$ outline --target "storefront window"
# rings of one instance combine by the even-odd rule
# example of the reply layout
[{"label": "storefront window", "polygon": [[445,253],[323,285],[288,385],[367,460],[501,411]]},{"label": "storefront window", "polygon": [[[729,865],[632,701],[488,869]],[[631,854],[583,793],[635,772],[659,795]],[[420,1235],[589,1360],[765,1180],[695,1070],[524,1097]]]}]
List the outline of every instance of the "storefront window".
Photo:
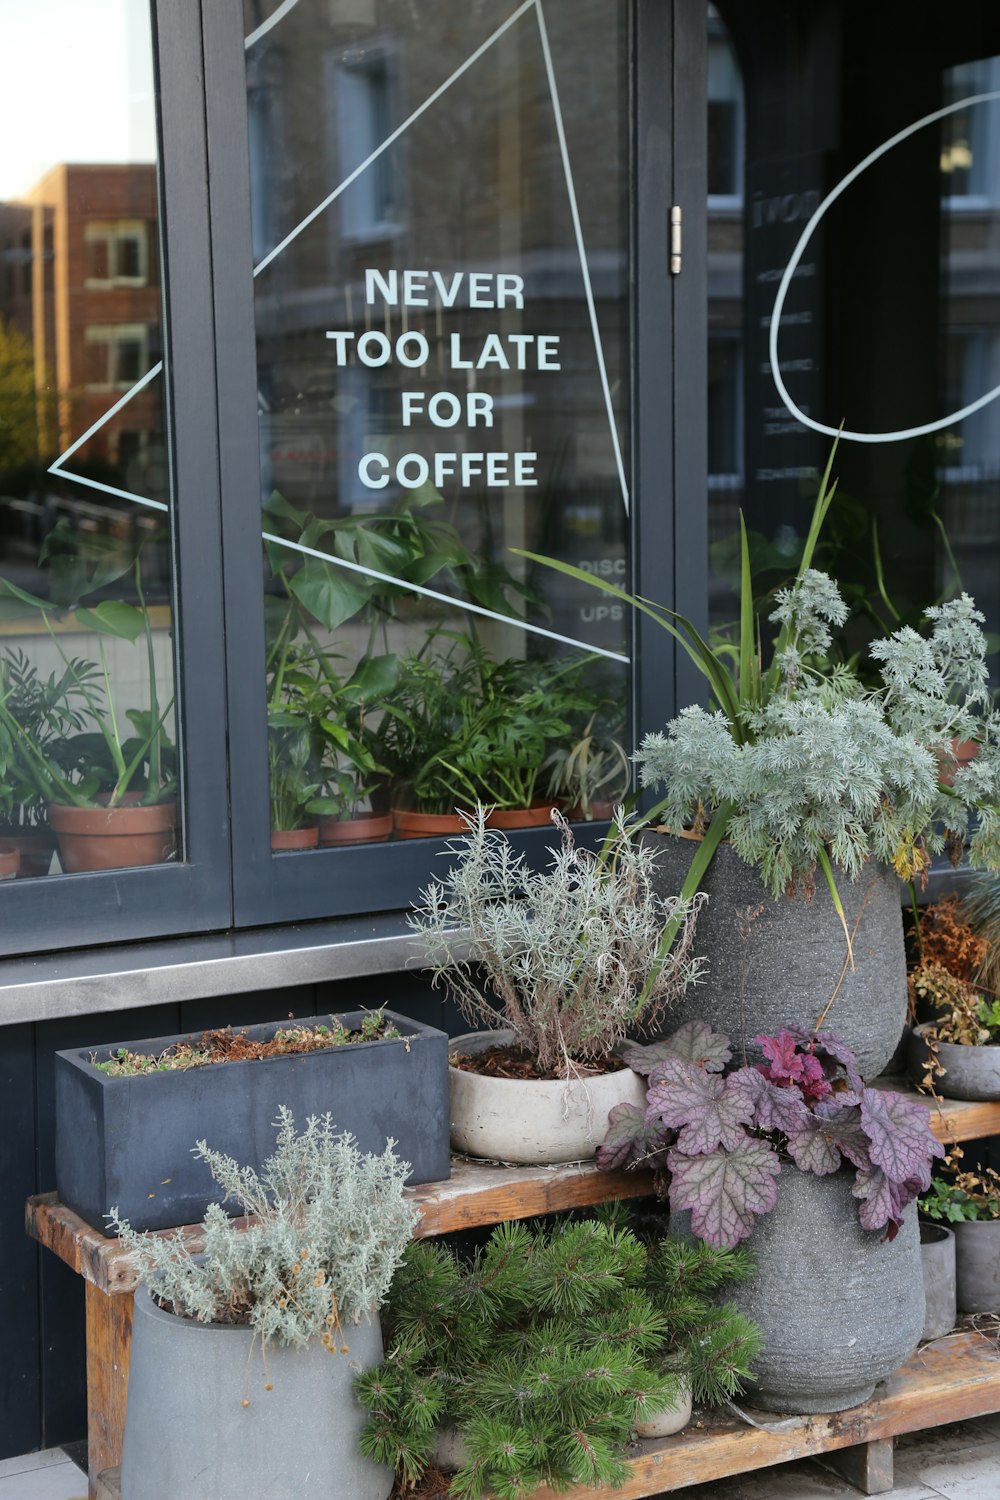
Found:
[{"label": "storefront window", "polygon": [[275,849],[426,832],[404,814],[448,815],[479,800],[516,815],[558,801],[577,818],[602,817],[628,787],[628,620],[624,611],[582,583],[527,564],[514,549],[552,555],[628,586],[628,173],[626,7],[582,0],[442,6],[429,0],[332,0],[322,7],[247,3],[245,8],[264,546],[271,818]]},{"label": "storefront window", "polygon": [[4,14],[0,75],[0,869],[2,875],[34,876],[166,862],[179,854],[169,481],[165,447],[156,126],[149,5],[105,0],[38,0]]}]

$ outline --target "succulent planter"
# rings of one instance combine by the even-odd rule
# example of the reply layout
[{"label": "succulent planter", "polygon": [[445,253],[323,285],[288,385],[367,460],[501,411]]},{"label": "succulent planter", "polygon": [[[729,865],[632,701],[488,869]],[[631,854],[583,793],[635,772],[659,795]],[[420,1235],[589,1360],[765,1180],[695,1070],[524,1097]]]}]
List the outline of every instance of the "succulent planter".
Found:
[{"label": "succulent planter", "polygon": [[383,842],[391,837],[393,830],[393,817],[390,813],[373,813],[349,819],[339,819],[332,817],[321,817],[318,827],[319,844],[323,846],[377,842]]},{"label": "succulent planter", "polygon": [[284,852],[315,848],[319,841],[319,833],[316,825],[302,828],[287,830],[272,830],[270,837],[271,852]]},{"label": "succulent planter", "polygon": [[61,867],[67,873],[152,865],[167,861],[176,850],[177,803],[173,801],[139,806],[136,800],[140,794],[129,793],[117,806],[86,808],[53,803],[48,804],[49,825],[55,833]]},{"label": "succulent planter", "polygon": [[920,1221],[921,1266],[925,1300],[925,1318],[921,1337],[922,1341],[939,1338],[950,1332],[955,1326],[957,1309],[956,1294],[956,1245],[954,1231],[943,1225],[928,1221]]},{"label": "succulent planter", "polygon": [[1000,1313],[1000,1220],[971,1220],[955,1224],[956,1281],[957,1307],[963,1313]]},{"label": "succulent planter", "polygon": [[[938,1042],[934,1050],[945,1072],[935,1078],[935,1089],[941,1096],[954,1099],[987,1101],[1000,1099],[1000,1045],[972,1045]],[[925,1036],[929,1026],[915,1027],[910,1036],[907,1061],[908,1074],[913,1081],[920,1082],[925,1075],[929,1059],[929,1049]]]},{"label": "succulent planter", "polygon": [[[762,1060],[751,1039],[758,1034],[773,1034],[791,1022],[811,1029],[837,989],[823,1027],[838,1033],[856,1053],[862,1074],[871,1079],[884,1070],[896,1047],[906,1018],[906,969],[899,881],[892,870],[880,865],[869,866],[856,882],[841,877],[837,884],[854,946],[855,968],[849,968],[844,931],[822,875],[812,898],[774,899],[757,874],[725,842],[716,849],[701,887],[710,899],[699,916],[694,951],[709,958],[708,982],[691,989],[671,1010],[671,1025],[702,1018],[734,1039],[739,1056],[744,1043],[749,1061]],[[664,897],[682,888],[697,846],[693,839],[646,833],[658,851],[657,888]]]},{"label": "succulent planter", "polygon": [[378,1363],[383,1353],[379,1320],[343,1328],[348,1354],[329,1354],[317,1340],[302,1350],[272,1343],[267,1350],[267,1379],[272,1388],[265,1392],[260,1342],[247,1327],[202,1324],[167,1312],[142,1287],[136,1292],[121,1477],[121,1500],[177,1500],[181,1496],[210,1496],[214,1500],[244,1500],[251,1494],[278,1500],[326,1500],[333,1495],[351,1496],[351,1500],[388,1500],[393,1472],[362,1458],[357,1445],[365,1414],[353,1398],[352,1383],[358,1373]]},{"label": "succulent planter", "polygon": [[[645,1106],[645,1082],[629,1068],[567,1080],[500,1079],[474,1073],[450,1065],[451,1142],[455,1149],[476,1157],[521,1164],[545,1164],[590,1159],[605,1136],[609,1110],[622,1101]],[[511,1031],[500,1030],[470,1033],[451,1039],[448,1053],[470,1055],[512,1042]]]},{"label": "succulent planter", "polygon": [[[905,1208],[902,1228],[890,1243],[883,1234],[864,1231],[858,1220],[858,1200],[852,1196],[854,1172],[842,1170],[821,1177],[784,1165],[777,1180],[777,1206],[758,1220],[746,1244],[756,1260],[757,1275],[727,1292],[727,1298],[761,1326],[765,1347],[754,1364],[755,1383],[746,1391],[749,1404],[774,1412],[817,1413],[848,1409],[869,1400],[875,1387],[914,1353],[922,1333],[924,1310],[916,1203]],[[671,1229],[689,1233],[689,1215],[671,1214]]]},{"label": "succulent planter", "polygon": [[[258,1170],[273,1148],[273,1124],[280,1105],[288,1106],[301,1126],[309,1116],[331,1112],[336,1128],[353,1132],[362,1151],[381,1152],[390,1136],[399,1157],[411,1163],[411,1184],[449,1177],[447,1039],[444,1033],[386,1010],[383,1015],[403,1033],[401,1039],[358,1042],[302,1054],[221,1063],[130,1077],[111,1077],[92,1066],[125,1045],[130,1051],[158,1055],[186,1034],[56,1053],[56,1185],[61,1199],[90,1223],[102,1228],[107,1210],[114,1205],[136,1230],[171,1227],[200,1220],[209,1202],[221,1199],[203,1166],[190,1153],[200,1138]],[[243,1028],[251,1040],[269,1040],[287,1020]],[[336,1017],[350,1030],[360,1027],[362,1011]]]},{"label": "succulent planter", "polygon": [[658,1439],[674,1435],[682,1430],[690,1420],[692,1412],[692,1397],[690,1387],[685,1380],[683,1388],[675,1404],[664,1408],[645,1421],[635,1423],[635,1433],[641,1439]]}]

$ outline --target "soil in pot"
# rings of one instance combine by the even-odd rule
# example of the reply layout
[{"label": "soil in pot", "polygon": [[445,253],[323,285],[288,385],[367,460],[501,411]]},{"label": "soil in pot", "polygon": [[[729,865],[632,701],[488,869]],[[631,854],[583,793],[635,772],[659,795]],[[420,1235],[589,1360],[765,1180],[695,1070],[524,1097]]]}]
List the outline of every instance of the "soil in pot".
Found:
[{"label": "soil in pot", "polygon": [[[672,1025],[702,1018],[734,1039],[737,1056],[760,1062],[761,1054],[751,1041],[756,1034],[773,1034],[790,1022],[812,1029],[836,990],[836,996],[822,1025],[840,1035],[856,1053],[862,1075],[872,1079],[884,1070],[898,1043],[906,1019],[907,991],[900,884],[892,870],[880,865],[868,866],[856,882],[839,877],[838,888],[853,941],[855,968],[849,966],[844,930],[821,875],[813,895],[774,900],[755,868],[745,864],[725,842],[715,851],[702,886],[710,898],[699,917],[694,951],[709,958],[709,981],[688,991],[671,1010]],[[657,855],[657,890],[665,897],[680,891],[697,847],[696,840],[650,833]]]},{"label": "soil in pot", "polygon": [[397,838],[408,839],[447,836],[467,832],[467,824],[459,814],[429,814],[401,808],[393,808],[393,817]]},{"label": "soil in pot", "polygon": [[318,844],[319,835],[317,826],[289,830],[272,830],[270,840],[272,852],[283,852],[315,848]]},{"label": "soil in pot", "polygon": [[[938,1059],[944,1070],[934,1081],[935,1090],[942,1096],[948,1098],[983,1101],[1000,1099],[1000,1045],[990,1044],[980,1046],[939,1041],[935,1046]],[[927,1025],[915,1027],[910,1035],[907,1059],[908,1076],[915,1082],[922,1083],[929,1063],[929,1049],[926,1039]]]},{"label": "soil in pot", "polygon": [[[641,1107],[645,1101],[645,1082],[630,1069],[619,1066],[605,1073],[585,1073],[570,1079],[541,1079],[534,1075],[530,1062],[510,1051],[511,1033],[503,1030],[468,1034],[452,1039],[449,1049],[452,1147],[476,1157],[522,1164],[541,1164],[591,1159],[606,1132],[608,1112],[616,1103],[629,1102]],[[478,1054],[485,1054],[492,1077],[473,1070]],[[455,1065],[455,1056],[463,1058],[462,1065]]]},{"label": "soil in pot", "polygon": [[393,831],[393,817],[390,813],[373,813],[349,819],[321,818],[318,827],[319,842],[322,846],[379,842],[389,839]]},{"label": "soil in pot", "polygon": [[166,862],[176,851],[177,801],[140,805],[141,793],[127,793],[119,805],[85,808],[52,803],[48,807],[49,823],[55,834],[62,869],[67,873],[151,865]]},{"label": "soil in pot", "polygon": [[325,1500],[334,1495],[350,1496],[352,1500],[386,1500],[392,1485],[392,1471],[364,1459],[357,1448],[365,1413],[353,1397],[352,1384],[357,1374],[381,1361],[382,1343],[378,1320],[344,1328],[348,1354],[328,1354],[318,1340],[302,1349],[270,1343],[265,1377],[260,1345],[248,1327],[206,1325],[166,1312],[141,1287],[136,1293],[121,1478],[122,1500],[177,1500],[202,1496],[217,1500],[245,1500],[252,1494],[272,1500]]},{"label": "soil in pot", "polygon": [[[862,1229],[858,1219],[858,1200],[852,1196],[855,1172],[842,1170],[820,1178],[785,1164],[777,1180],[778,1200],[775,1208],[758,1219],[746,1244],[758,1268],[752,1280],[729,1289],[726,1297],[761,1326],[765,1347],[753,1366],[756,1383],[747,1388],[747,1403],[771,1411],[805,1413],[840,1411],[869,1400],[878,1382],[885,1379],[916,1350],[924,1324],[924,1306],[916,1203],[907,1206],[901,1228],[893,1241]],[[671,1214],[671,1230],[690,1233],[689,1214]]]},{"label": "soil in pot", "polygon": [[925,1318],[921,1337],[922,1341],[935,1339],[949,1333],[955,1326],[957,1312],[956,1291],[956,1250],[954,1233],[946,1226],[930,1221],[921,1220],[919,1225],[920,1235],[922,1272],[925,1300]]}]

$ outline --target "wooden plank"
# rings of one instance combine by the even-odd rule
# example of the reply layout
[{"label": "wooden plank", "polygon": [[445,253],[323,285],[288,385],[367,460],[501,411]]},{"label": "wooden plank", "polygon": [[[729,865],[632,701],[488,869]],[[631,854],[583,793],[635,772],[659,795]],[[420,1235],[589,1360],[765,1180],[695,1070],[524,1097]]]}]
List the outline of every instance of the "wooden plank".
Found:
[{"label": "wooden plank", "polygon": [[120,1462],[125,1419],[133,1310],[133,1297],[129,1295],[110,1297],[89,1282],[86,1286],[86,1345],[88,1436],[88,1470],[92,1489],[96,1488],[95,1479],[101,1472]]},{"label": "wooden plank", "polygon": [[120,1467],[115,1467],[105,1471],[98,1476],[95,1486],[92,1488],[89,1500],[121,1500]]},{"label": "wooden plank", "polygon": [[867,1495],[885,1494],[894,1489],[894,1441],[891,1437],[827,1453],[817,1462]]},{"label": "wooden plank", "polygon": [[[846,1412],[802,1418],[786,1429],[772,1433],[748,1425],[735,1416],[709,1414],[700,1416],[681,1434],[666,1440],[635,1444],[629,1475],[620,1489],[606,1492],[608,1500],[638,1500],[805,1457],[866,1445],[876,1450],[868,1470],[874,1478],[894,1435],[980,1416],[1000,1409],[1000,1356],[993,1341],[980,1334],[962,1332],[923,1347],[867,1404]],[[605,1492],[584,1485],[562,1493],[566,1500],[592,1500]],[[120,1500],[112,1482],[99,1500]],[[762,1413],[762,1423],[780,1423],[781,1418]]]}]

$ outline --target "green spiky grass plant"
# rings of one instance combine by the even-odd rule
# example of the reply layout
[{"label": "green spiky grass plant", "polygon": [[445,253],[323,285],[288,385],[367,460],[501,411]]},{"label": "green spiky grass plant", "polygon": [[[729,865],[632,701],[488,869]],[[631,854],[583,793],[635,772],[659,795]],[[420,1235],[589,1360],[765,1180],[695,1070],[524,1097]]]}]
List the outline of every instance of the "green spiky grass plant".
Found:
[{"label": "green spiky grass plant", "polygon": [[417,1482],[432,1460],[438,1430],[446,1424],[458,1427],[467,1454],[451,1485],[451,1494],[477,1500],[488,1490],[505,1500],[516,1500],[543,1483],[556,1490],[579,1484],[619,1485],[627,1474],[625,1450],[635,1422],[676,1403],[685,1383],[699,1402],[718,1402],[737,1393],[762,1342],[754,1324],[716,1298],[721,1288],[752,1273],[752,1261],[745,1251],[715,1251],[702,1244],[669,1239],[645,1243],[627,1228],[620,1208],[597,1218],[556,1224],[507,1223],[496,1228],[485,1247],[466,1259],[446,1244],[415,1243],[407,1251],[384,1314],[388,1354],[381,1366],[360,1376],[355,1388],[368,1416],[360,1444],[367,1457],[393,1466],[403,1483]]}]

